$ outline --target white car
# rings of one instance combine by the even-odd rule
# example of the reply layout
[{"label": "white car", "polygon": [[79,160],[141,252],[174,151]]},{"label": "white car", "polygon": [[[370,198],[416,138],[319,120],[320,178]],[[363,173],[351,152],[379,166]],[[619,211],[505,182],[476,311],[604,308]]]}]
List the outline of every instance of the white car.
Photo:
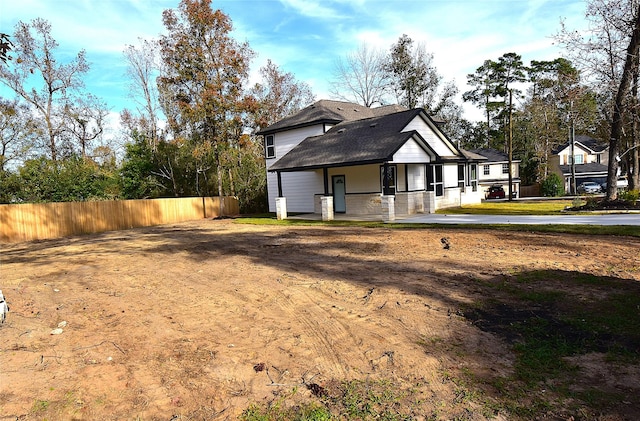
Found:
[{"label": "white car", "polygon": [[[618,178],[616,185],[617,185],[617,189],[627,189],[628,187],[628,180],[625,178]],[[605,181],[601,186],[602,191],[606,191],[607,184]]]},{"label": "white car", "polygon": [[601,191],[601,187],[598,183],[594,182],[584,182],[579,185],[577,189],[579,193],[593,194],[602,192]]}]

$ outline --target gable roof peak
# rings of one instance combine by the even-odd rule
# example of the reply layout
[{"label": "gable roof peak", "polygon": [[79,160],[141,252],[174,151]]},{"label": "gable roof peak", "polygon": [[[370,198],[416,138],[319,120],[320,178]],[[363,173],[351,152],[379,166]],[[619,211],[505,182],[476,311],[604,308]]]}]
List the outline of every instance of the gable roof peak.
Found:
[{"label": "gable roof peak", "polygon": [[294,114],[283,119],[257,132],[260,135],[268,134],[291,129],[310,126],[323,123],[336,124],[347,121],[351,121],[385,115],[406,110],[406,108],[397,105],[393,105],[374,108],[370,108],[359,104],[349,102],[323,99],[313,103]]}]

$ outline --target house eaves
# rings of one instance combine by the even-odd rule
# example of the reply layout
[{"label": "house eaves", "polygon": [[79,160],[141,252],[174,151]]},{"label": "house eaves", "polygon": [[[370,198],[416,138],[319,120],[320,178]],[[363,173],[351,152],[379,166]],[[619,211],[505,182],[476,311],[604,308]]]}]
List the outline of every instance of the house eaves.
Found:
[{"label": "house eaves", "polygon": [[[591,137],[586,135],[579,135],[575,137],[575,145],[578,146],[592,154],[596,154],[601,153],[605,151],[609,148],[609,145]],[[571,147],[571,141],[567,141],[551,150],[556,156],[566,149]]]},{"label": "house eaves", "polygon": [[420,135],[416,130],[402,132],[402,129],[422,110],[416,109],[376,117],[340,123],[332,128],[323,135],[308,137],[293,148],[270,167],[268,171],[295,171],[340,166],[363,165],[373,163],[390,162],[395,154],[409,139],[414,139],[427,154],[437,159],[438,155]]},{"label": "house eaves", "polygon": [[354,166],[381,163],[391,161],[394,155],[404,143],[418,134],[414,132],[403,132],[376,138],[377,146],[363,138],[360,142],[350,142],[346,137],[340,137],[344,132],[337,133],[333,136],[328,134],[310,137],[306,139],[273,164],[268,170],[272,172],[276,171],[287,172],[346,166]]}]

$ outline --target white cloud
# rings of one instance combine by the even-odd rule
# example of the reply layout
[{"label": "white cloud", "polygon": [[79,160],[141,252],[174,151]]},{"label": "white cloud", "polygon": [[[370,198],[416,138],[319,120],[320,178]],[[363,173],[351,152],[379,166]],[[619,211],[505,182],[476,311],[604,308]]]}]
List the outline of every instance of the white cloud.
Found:
[{"label": "white cloud", "polygon": [[342,15],[332,8],[326,7],[326,4],[331,2],[312,0],[280,0],[283,5],[294,10],[301,15],[309,17],[327,19],[334,19],[341,18]]},{"label": "white cloud", "polygon": [[[259,69],[270,59],[286,72],[290,72],[310,85],[319,98],[327,96],[329,83],[336,59],[356,50],[363,43],[386,51],[405,33],[418,43],[424,43],[427,51],[432,52],[438,70],[446,80],[455,80],[461,92],[467,90],[466,75],[471,73],[487,59],[495,60],[507,51],[522,54],[524,61],[556,58],[559,53],[549,37],[559,30],[560,17],[565,17],[570,28],[580,28],[584,23],[584,0],[465,0],[443,1],[408,0],[213,0],[212,7],[222,9],[233,21],[235,38],[241,42],[247,41],[257,55],[252,64],[250,78],[251,84],[259,81]],[[65,54],[73,55],[84,48],[93,67],[86,88],[96,95],[106,97],[115,113],[128,103],[125,75],[126,64],[121,54],[126,44],[138,45],[138,38],[155,39],[163,30],[162,13],[165,9],[178,7],[180,0],[23,0],[17,1],[1,0],[3,9],[0,18],[0,31],[10,32],[18,20],[27,21],[42,16],[51,22],[54,36]]]}]

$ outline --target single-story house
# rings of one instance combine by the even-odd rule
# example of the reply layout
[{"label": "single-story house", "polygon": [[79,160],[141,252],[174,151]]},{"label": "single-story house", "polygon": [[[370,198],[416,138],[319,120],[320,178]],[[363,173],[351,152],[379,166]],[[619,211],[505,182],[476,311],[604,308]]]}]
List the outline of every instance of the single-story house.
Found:
[{"label": "single-story house", "polygon": [[464,153],[442,131],[438,124],[421,108],[409,110],[398,106],[372,108],[341,101],[321,100],[296,113],[261,130],[257,134],[264,136],[269,210],[277,213],[278,218],[286,218],[288,212],[321,214],[324,220],[333,219],[335,213],[359,215],[378,215],[384,220],[394,220],[395,216],[434,211],[440,208],[480,202],[483,195],[478,186],[478,163],[485,158],[471,153]]},{"label": "single-story house", "polygon": [[[509,163],[508,154],[492,148],[484,148],[480,149],[474,149],[470,152],[486,157],[486,160],[480,164],[479,173],[479,181],[480,189],[486,194],[491,186],[496,185],[501,185],[508,194],[509,188]],[[519,172],[521,160],[512,159],[511,165],[512,171],[512,191],[513,197],[519,197],[520,187],[521,181]]]},{"label": "single-story house", "polygon": [[564,181],[565,187],[565,191],[570,192],[572,173],[572,162],[575,162],[575,166],[576,187],[584,182],[589,181],[595,182],[599,184],[605,183],[608,171],[609,145],[586,135],[575,135],[573,159],[571,151],[571,141],[566,142],[553,149],[550,165],[550,169],[560,176]]}]

